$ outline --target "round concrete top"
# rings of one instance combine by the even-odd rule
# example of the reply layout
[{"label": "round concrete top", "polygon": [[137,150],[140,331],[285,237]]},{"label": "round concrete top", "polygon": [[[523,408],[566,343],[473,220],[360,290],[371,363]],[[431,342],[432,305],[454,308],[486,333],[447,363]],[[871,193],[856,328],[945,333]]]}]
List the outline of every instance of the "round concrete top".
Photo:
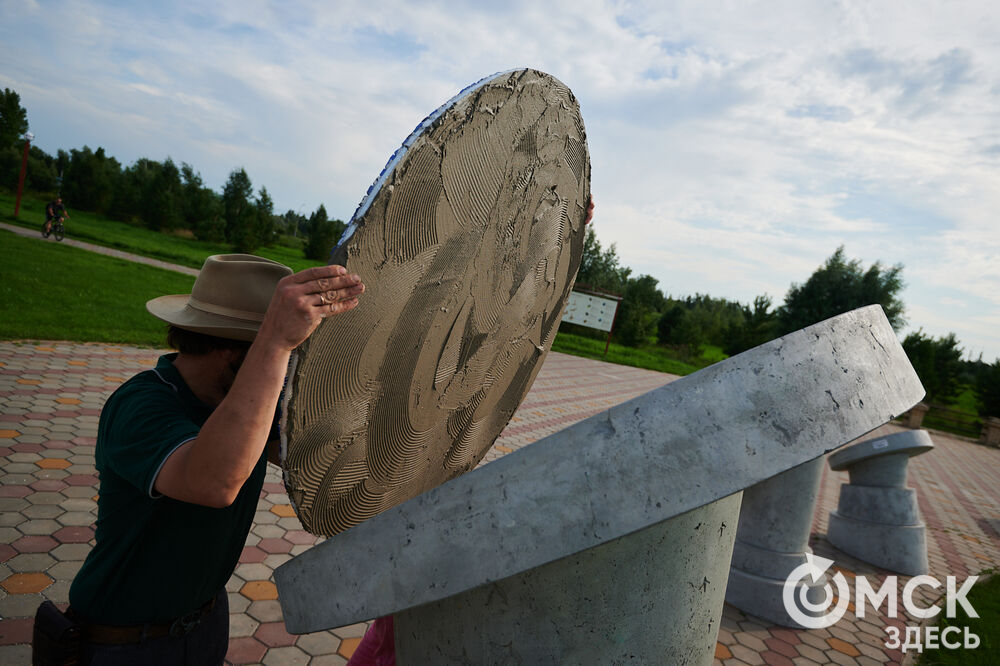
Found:
[{"label": "round concrete top", "polygon": [[728,359],[574,425],[402,503],[310,549],[278,568],[274,575],[288,631],[302,633],[342,626],[442,599],[546,564],[664,521],[727,496],[804,463],[857,438],[906,411],[923,396],[923,389],[880,306],[871,306],[835,317]]},{"label": "round concrete top", "polygon": [[912,457],[935,448],[927,430],[912,430],[871,439],[855,444],[836,452],[830,456],[828,461],[831,469],[835,471],[844,470],[859,462],[891,454],[906,454]]}]

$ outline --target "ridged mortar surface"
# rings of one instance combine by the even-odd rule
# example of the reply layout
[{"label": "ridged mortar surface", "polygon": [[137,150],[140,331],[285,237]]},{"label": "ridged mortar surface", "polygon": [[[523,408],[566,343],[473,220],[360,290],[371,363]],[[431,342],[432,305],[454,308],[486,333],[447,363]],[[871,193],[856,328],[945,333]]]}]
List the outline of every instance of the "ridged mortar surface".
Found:
[{"label": "ridged mortar surface", "polygon": [[360,275],[367,289],[355,311],[327,319],[295,355],[286,392],[283,426],[283,465],[289,495],[306,530],[331,536],[475,467],[503,429],[526,394],[552,342],[581,259],[590,170],[584,127],[574,95],[554,77],[532,70],[517,70],[484,80],[436,111],[404,144],[369,193],[330,261]]}]

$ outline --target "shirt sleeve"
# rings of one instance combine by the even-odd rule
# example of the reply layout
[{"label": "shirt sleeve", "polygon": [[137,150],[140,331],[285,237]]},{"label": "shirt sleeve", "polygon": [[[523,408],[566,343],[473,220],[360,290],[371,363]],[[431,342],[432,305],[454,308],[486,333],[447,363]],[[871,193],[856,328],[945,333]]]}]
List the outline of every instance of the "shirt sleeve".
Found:
[{"label": "shirt sleeve", "polygon": [[160,497],[153,489],[155,480],[166,459],[181,445],[197,437],[200,428],[186,413],[180,399],[169,385],[142,384],[117,393],[105,408],[107,415],[103,440],[104,448],[102,456],[108,469],[150,497]]}]

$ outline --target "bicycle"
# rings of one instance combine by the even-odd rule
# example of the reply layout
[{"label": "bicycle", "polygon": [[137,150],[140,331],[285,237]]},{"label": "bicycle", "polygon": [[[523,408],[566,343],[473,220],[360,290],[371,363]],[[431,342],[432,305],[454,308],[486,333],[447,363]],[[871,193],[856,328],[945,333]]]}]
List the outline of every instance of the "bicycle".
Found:
[{"label": "bicycle", "polygon": [[57,242],[63,240],[65,235],[65,229],[63,223],[64,217],[58,217],[51,220],[51,225],[48,220],[42,227],[42,232],[43,238],[48,238],[50,234],[54,236]]}]

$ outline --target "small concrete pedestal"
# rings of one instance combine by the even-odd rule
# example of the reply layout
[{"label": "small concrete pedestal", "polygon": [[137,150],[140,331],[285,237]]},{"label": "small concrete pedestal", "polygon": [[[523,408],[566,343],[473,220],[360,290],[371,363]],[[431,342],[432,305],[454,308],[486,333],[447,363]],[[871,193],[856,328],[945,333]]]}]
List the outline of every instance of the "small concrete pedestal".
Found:
[{"label": "small concrete pedestal", "polygon": [[[783,601],[784,582],[797,566],[807,563],[806,554],[812,552],[808,544],[824,459],[820,457],[748,488],[745,492],[726,593],[726,601],[746,612],[783,626],[802,628],[786,611]],[[824,599],[825,574],[816,581],[806,578],[798,585],[809,587],[805,597],[810,603],[819,605]],[[814,614],[800,607],[806,615]]]},{"label": "small concrete pedestal", "polygon": [[835,471],[849,470],[850,484],[842,484],[837,511],[830,513],[828,540],[842,551],[870,563],[888,570],[909,575],[927,574],[928,568],[925,525],[921,520],[915,490],[906,487],[908,459],[934,448],[927,430],[914,430],[868,440],[839,451],[829,457],[830,468]]},{"label": "small concrete pedestal", "polygon": [[709,663],[714,649],[740,503],[740,492],[626,537],[458,595],[395,614],[397,658],[401,666],[409,664],[522,664],[651,663],[682,664]]},{"label": "small concrete pedestal", "polygon": [[980,441],[982,444],[996,448],[1000,448],[1000,418],[992,417],[987,417],[984,421]]}]

